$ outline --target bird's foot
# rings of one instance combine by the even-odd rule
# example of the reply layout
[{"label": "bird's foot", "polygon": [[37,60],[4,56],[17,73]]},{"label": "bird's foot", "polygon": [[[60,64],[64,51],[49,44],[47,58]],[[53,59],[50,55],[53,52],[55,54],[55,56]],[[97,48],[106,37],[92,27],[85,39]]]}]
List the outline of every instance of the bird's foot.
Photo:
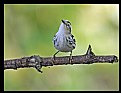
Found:
[{"label": "bird's foot", "polygon": [[72,62],[73,59],[71,55],[69,58],[69,62],[72,66],[73,65]]},{"label": "bird's foot", "polygon": [[54,65],[55,61],[55,56],[51,57],[52,62],[51,60],[52,65]]}]

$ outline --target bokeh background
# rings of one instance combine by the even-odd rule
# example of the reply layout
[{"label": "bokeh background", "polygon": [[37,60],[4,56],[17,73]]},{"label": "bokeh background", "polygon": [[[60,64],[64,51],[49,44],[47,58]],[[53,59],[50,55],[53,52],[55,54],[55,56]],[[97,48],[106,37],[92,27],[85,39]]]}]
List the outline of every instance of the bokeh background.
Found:
[{"label": "bokeh background", "polygon": [[[73,55],[81,55],[86,53],[89,43],[92,47],[93,52],[97,55],[115,55],[119,57],[119,4],[105,5],[92,5],[82,4],[84,5],[78,4],[74,5],[74,4],[68,5],[64,4],[57,4],[59,5],[54,4],[22,5],[16,5],[8,4],[4,6],[4,60],[8,59],[19,58],[26,56],[37,55],[44,57],[48,57],[53,55],[57,51],[54,47],[52,41],[54,35],[58,30],[62,19],[69,20],[72,24],[72,33],[75,37],[76,41],[76,47],[73,51]],[[119,63],[109,64],[111,63],[99,63],[101,64],[79,65],[72,65],[54,66],[49,68],[47,67],[42,67],[43,73],[39,73],[33,68],[27,68],[15,70],[4,70],[4,91],[10,90],[14,91],[15,90],[69,90],[89,90],[87,91],[94,90],[119,90]],[[65,56],[69,55],[69,53],[60,53],[56,56]]]}]

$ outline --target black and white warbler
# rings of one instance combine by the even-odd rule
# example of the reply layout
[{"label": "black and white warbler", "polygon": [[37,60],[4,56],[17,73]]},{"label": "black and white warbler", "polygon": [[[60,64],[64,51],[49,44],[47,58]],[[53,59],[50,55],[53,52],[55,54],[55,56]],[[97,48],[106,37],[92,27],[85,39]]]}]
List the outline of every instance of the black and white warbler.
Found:
[{"label": "black and white warbler", "polygon": [[58,50],[53,56],[55,60],[55,55],[59,52],[70,52],[70,62],[71,64],[72,54],[72,50],[75,49],[76,45],[76,43],[74,42],[76,42],[73,35],[71,33],[72,29],[71,24],[68,20],[62,20],[61,24],[58,31],[55,35],[53,39],[54,47]]}]

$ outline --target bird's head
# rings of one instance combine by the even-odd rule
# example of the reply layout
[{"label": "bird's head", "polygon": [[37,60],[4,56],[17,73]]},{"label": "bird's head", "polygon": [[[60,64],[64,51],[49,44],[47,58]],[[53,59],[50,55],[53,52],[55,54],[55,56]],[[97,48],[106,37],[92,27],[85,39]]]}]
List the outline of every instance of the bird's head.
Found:
[{"label": "bird's head", "polygon": [[71,23],[67,20],[62,20],[62,24],[64,27],[64,29],[68,32],[66,33],[71,33],[72,27],[71,28]]}]

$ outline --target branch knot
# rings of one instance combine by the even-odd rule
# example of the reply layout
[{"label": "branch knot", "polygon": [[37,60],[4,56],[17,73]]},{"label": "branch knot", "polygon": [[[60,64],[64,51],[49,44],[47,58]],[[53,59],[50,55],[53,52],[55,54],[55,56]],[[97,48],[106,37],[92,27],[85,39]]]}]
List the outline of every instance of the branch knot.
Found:
[{"label": "branch knot", "polygon": [[43,58],[38,55],[35,55],[30,57],[31,59],[29,60],[35,62],[35,66],[36,70],[42,73],[41,69],[42,67]]}]

